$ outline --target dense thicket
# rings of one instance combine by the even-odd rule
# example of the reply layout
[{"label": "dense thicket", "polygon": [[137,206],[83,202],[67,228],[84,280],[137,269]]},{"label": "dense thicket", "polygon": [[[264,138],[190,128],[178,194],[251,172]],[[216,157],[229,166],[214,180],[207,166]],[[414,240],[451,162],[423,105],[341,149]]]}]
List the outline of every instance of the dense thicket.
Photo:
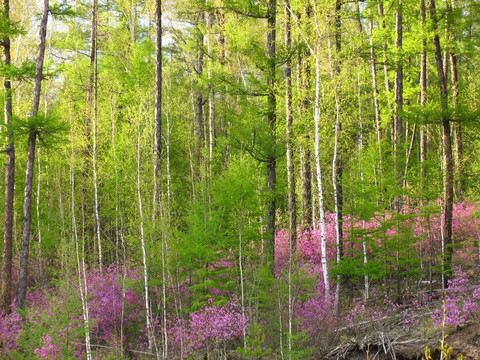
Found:
[{"label": "dense thicket", "polygon": [[[475,0],[392,0],[360,1],[292,0],[169,0],[66,0],[42,4],[33,0],[3,0],[0,25],[4,115],[2,160],[5,166],[2,228],[4,232],[1,297],[2,327],[19,330],[0,344],[2,351],[29,356],[25,338],[35,338],[36,356],[46,358],[75,356],[102,357],[93,345],[104,345],[123,357],[129,349],[164,357],[224,356],[235,349],[238,357],[313,357],[338,343],[331,329],[347,329],[340,314],[352,314],[362,300],[388,298],[400,304],[411,294],[445,288],[471,273],[478,277],[478,240],[477,207],[480,173],[478,137],[480,7]],[[74,337],[42,328],[37,309],[43,305],[53,314],[55,301],[61,301],[60,321],[77,332]],[[41,23],[45,25],[46,43],[36,35]],[[98,310],[104,298],[111,322]]]}]

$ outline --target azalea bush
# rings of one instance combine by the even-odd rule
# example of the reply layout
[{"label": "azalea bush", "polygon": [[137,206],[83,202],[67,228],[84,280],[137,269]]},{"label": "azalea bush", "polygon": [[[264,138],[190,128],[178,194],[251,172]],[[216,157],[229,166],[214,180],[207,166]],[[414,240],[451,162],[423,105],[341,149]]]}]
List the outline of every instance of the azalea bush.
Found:
[{"label": "azalea bush", "polygon": [[[298,230],[296,251],[290,263],[288,247],[288,232],[282,230],[276,233],[275,271],[269,280],[244,257],[244,285],[251,302],[258,295],[257,304],[269,305],[279,314],[268,318],[260,309],[239,301],[239,276],[236,249],[215,252],[217,258],[204,267],[206,275],[217,276],[215,283],[206,278],[202,287],[204,303],[192,300],[194,280],[187,276],[175,277],[168,273],[166,293],[168,315],[165,323],[160,310],[163,291],[158,283],[151,286],[153,335],[158,349],[167,336],[169,355],[194,358],[208,354],[223,356],[228,352],[243,354],[273,354],[269,344],[279,335],[274,328],[280,327],[284,348],[287,341],[288,311],[287,285],[288,275],[292,278],[292,351],[298,355],[302,349],[325,349],[339,339],[341,333],[361,333],[382,327],[387,319],[397,319],[406,333],[430,312],[430,324],[439,328],[457,326],[476,318],[480,304],[480,287],[478,283],[478,243],[480,225],[474,204],[462,203],[454,207],[454,272],[445,291],[440,297],[418,286],[425,277],[421,270],[430,267],[439,279],[441,221],[438,213],[422,213],[411,210],[408,214],[374,216],[367,221],[345,215],[343,244],[346,250],[340,267],[336,265],[335,215],[326,213],[326,257],[330,271],[330,296],[326,298],[321,258],[321,234],[319,228]],[[10,314],[0,314],[0,348],[4,358],[30,356],[39,359],[85,359],[85,326],[77,274],[70,274],[50,282],[48,286],[37,286],[28,292],[25,310],[18,312],[14,305]],[[88,327],[92,343],[114,349],[148,351],[143,279],[138,269],[113,265],[101,271],[93,268],[86,271],[87,285],[86,292],[89,315]],[[393,285],[388,283],[390,271],[401,269],[410,268],[409,287],[403,286],[400,298]],[[245,281],[246,277],[259,282],[269,281],[272,287],[271,292],[261,295]],[[341,287],[344,292],[336,309],[335,304],[336,273],[342,275]],[[365,273],[369,276],[370,293],[368,298],[357,289],[362,287]],[[368,266],[363,265],[363,242],[367,243]],[[414,251],[403,253],[402,241],[408,242]],[[410,263],[394,263],[397,257],[410,257]],[[271,321],[278,321],[275,326],[269,325]],[[247,242],[244,248],[254,247]]]}]

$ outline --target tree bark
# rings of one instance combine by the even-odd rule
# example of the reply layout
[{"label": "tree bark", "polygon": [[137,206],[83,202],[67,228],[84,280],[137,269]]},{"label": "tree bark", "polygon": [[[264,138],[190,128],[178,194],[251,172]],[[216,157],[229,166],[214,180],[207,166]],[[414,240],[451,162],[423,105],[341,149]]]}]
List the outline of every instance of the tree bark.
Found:
[{"label": "tree bark", "polygon": [[[380,151],[381,137],[381,130],[380,109],[378,97],[378,92],[376,63],[376,59],[373,41],[373,18],[371,17],[369,22],[370,36],[370,59],[371,63],[372,83],[372,93],[374,102],[375,114],[375,125],[377,145]],[[380,152],[379,155],[381,156]]]},{"label": "tree bark", "polygon": [[325,220],[324,211],[323,194],[322,177],[320,163],[319,135],[320,121],[320,109],[319,98],[320,76],[319,53],[318,48],[315,55],[315,67],[316,71],[315,82],[315,99],[314,112],[315,134],[315,154],[316,176],[318,191],[319,210],[321,234],[321,260],[324,284],[325,288],[325,296],[328,298],[330,294],[330,289],[328,275],[328,266],[326,254],[326,247]]},{"label": "tree bark", "polygon": [[[449,54],[450,62],[450,69],[452,89],[452,96],[453,118],[454,121],[453,126],[455,145],[455,171],[457,180],[456,183],[456,195],[458,201],[462,201],[465,184],[463,177],[463,152],[462,129],[461,125],[458,121],[458,112],[457,107],[458,103],[459,89],[457,67],[457,57],[455,53],[451,51]],[[454,6],[453,0],[451,4],[451,10]],[[453,38],[453,34],[450,31],[449,36]]]},{"label": "tree bark", "polygon": [[[24,306],[27,288],[28,270],[28,260],[30,240],[32,187],[34,171],[35,153],[37,130],[32,128],[29,133],[25,185],[24,194],[21,249],[18,286],[17,291],[17,300],[16,304],[21,310]],[[39,35],[40,39],[36,64],[34,90],[31,116],[34,117],[38,114],[41,90],[41,86],[45,48],[48,17],[49,0],[44,0],[44,7]]]},{"label": "tree bark", "polygon": [[[5,176],[5,201],[4,224],[4,243],[2,263],[1,288],[1,293],[0,312],[9,313],[12,300],[12,253],[13,231],[13,215],[14,193],[15,153],[13,138],[11,135],[7,135],[6,143]],[[6,126],[10,125],[12,113],[12,86],[10,78],[5,78],[4,85],[5,92],[4,107],[4,118]],[[10,45],[10,39],[8,36],[3,39],[3,62],[7,67],[11,64]],[[3,0],[3,15],[6,21],[9,19],[9,0]]]},{"label": "tree bark", "polygon": [[288,348],[290,354],[292,349],[292,323],[293,319],[292,304],[292,283],[291,279],[292,267],[292,255],[296,248],[297,232],[296,193],[294,166],[293,137],[292,120],[293,122],[292,109],[292,64],[290,52],[291,50],[291,17],[290,13],[291,9],[290,0],[285,0],[285,46],[287,54],[285,65],[285,97],[286,119],[286,144],[287,148],[286,152],[287,162],[288,201],[289,221],[289,256],[288,279]]},{"label": "tree bark", "polygon": [[[344,250],[343,247],[343,160],[341,156],[336,156],[336,157],[333,163],[334,171],[334,181],[336,189],[335,193],[336,217],[336,228],[337,244],[340,258],[343,257]],[[335,23],[335,47],[337,59],[335,59],[337,63],[334,68],[337,75],[340,71],[339,64],[341,60],[339,60],[341,48],[341,14],[340,14],[342,2],[341,0],[337,0],[336,5],[335,14],[336,18]],[[337,146],[341,138],[342,128],[342,124],[340,112],[340,102],[336,87],[335,92],[336,114],[336,133],[335,137],[337,142]]]},{"label": "tree bark", "polygon": [[452,244],[453,196],[453,172],[452,151],[450,121],[448,117],[448,95],[446,79],[444,72],[442,54],[439,37],[437,31],[437,20],[435,4],[435,0],[429,0],[430,12],[434,34],[433,38],[435,57],[436,62],[441,100],[442,117],[441,121],[442,131],[443,157],[443,165],[444,209],[443,234],[445,249],[445,253],[443,261],[445,275],[444,278],[444,287],[447,287],[448,281],[451,274],[451,263],[453,251]]},{"label": "tree bark", "polygon": [[94,207],[95,225],[96,223],[94,234],[95,232],[98,246],[99,266],[101,271],[103,267],[100,218],[99,218],[98,186],[97,177],[97,87],[98,83],[97,50],[97,22],[98,0],[93,0],[92,7],[92,33],[91,44],[90,75],[91,76],[90,80],[93,80],[93,96],[92,103],[89,104],[90,108],[93,104],[92,113],[92,131],[93,135],[92,164],[93,173]]},{"label": "tree bark", "polygon": [[[195,112],[195,122],[194,129],[196,141],[195,152],[195,160],[197,175],[200,171],[200,167],[201,153],[203,138],[203,96],[201,90],[197,89],[196,95]],[[197,63],[196,72],[198,77],[201,77],[203,72],[203,51],[204,37],[201,31],[197,25]],[[198,22],[204,22],[204,14],[202,10],[198,16]]]},{"label": "tree bark", "polygon": [[[422,39],[422,43],[420,71],[420,103],[423,107],[426,103],[427,77],[427,70],[426,47],[426,39],[424,36]],[[426,171],[425,166],[427,147],[427,141],[426,137],[427,125],[420,125],[420,150],[421,182],[422,196],[425,191]],[[426,11],[425,4],[425,0],[421,0],[420,3],[421,27],[423,31],[425,26]]]},{"label": "tree bark", "polygon": [[403,44],[403,7],[402,0],[398,0],[396,15],[396,41],[395,46],[397,59],[395,65],[395,112],[394,147],[395,163],[396,173],[395,175],[398,188],[395,198],[395,208],[397,212],[401,212],[403,205],[403,183],[402,179],[403,157],[403,120],[402,116],[403,106],[403,72],[402,55],[401,55]]},{"label": "tree bark", "polygon": [[267,47],[269,64],[267,70],[267,83],[268,87],[267,108],[267,124],[269,129],[269,133],[272,145],[267,158],[267,200],[266,221],[267,243],[266,250],[267,262],[270,266],[273,273],[274,263],[275,231],[276,195],[275,196],[276,185],[276,96],[275,92],[276,78],[275,74],[276,66],[275,60],[276,58],[276,10],[277,0],[268,0],[267,5]]},{"label": "tree bark", "polygon": [[[292,252],[296,246],[296,230],[297,224],[295,184],[293,142],[293,135],[292,122],[293,118],[292,113],[292,87],[291,89],[292,75],[291,58],[288,54],[285,64],[285,73],[286,123],[286,143],[287,149],[286,153],[287,161],[288,202],[289,218],[289,239]],[[285,0],[285,45],[287,53],[291,48],[291,35],[290,12],[290,0]]]},{"label": "tree bark", "polygon": [[151,313],[149,295],[148,274],[147,259],[147,255],[145,242],[144,227],[144,221],[142,201],[140,176],[141,162],[140,140],[141,130],[140,122],[141,116],[139,116],[137,128],[137,172],[136,187],[138,200],[140,224],[140,239],[142,254],[143,273],[145,302],[146,316],[147,335],[148,343],[148,349],[151,351],[153,348],[154,343],[153,330],[151,322]]},{"label": "tree bark", "polygon": [[[311,142],[311,136],[307,133],[304,140],[304,146],[301,147],[300,152],[301,180],[301,215],[301,227],[305,230],[313,225],[313,220],[312,185],[311,151],[309,145]],[[298,83],[297,87],[302,89],[302,96],[300,106],[300,113],[302,117],[307,116],[310,99],[309,100],[310,78],[310,66],[308,57],[311,53],[307,47],[303,52],[299,52],[297,68],[298,66]],[[305,8],[306,18],[308,23],[311,15],[311,11],[309,8]]]},{"label": "tree bark", "polygon": [[159,207],[161,183],[160,174],[162,155],[162,75],[162,0],[156,0],[156,10],[155,14],[156,26],[156,65],[155,88],[155,155],[154,153],[155,161],[154,171],[155,175],[154,204],[155,207],[153,216],[156,217]]}]

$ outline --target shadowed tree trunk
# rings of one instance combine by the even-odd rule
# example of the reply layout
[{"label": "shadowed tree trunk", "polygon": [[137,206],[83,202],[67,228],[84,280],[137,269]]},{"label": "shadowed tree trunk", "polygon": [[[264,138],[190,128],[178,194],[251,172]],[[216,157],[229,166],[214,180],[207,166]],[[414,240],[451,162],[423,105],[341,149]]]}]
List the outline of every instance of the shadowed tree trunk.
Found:
[{"label": "shadowed tree trunk", "polygon": [[268,124],[271,146],[267,159],[267,198],[266,222],[267,242],[266,251],[267,261],[273,272],[274,262],[275,230],[275,224],[276,202],[275,196],[276,182],[276,102],[275,87],[276,81],[275,76],[276,62],[275,64],[276,48],[276,0],[268,0],[267,5],[267,22],[268,26],[267,37],[267,49],[269,62],[267,72],[268,98],[267,101],[267,124]]},{"label": "shadowed tree trunk", "polygon": [[[7,135],[6,155],[5,166],[5,201],[4,224],[4,244],[2,265],[1,292],[0,312],[10,312],[12,285],[12,252],[13,230],[13,214],[14,190],[15,154],[13,139],[11,135]],[[12,113],[12,85],[10,79],[6,78],[4,84],[5,91],[4,110],[4,117],[6,127],[10,124]],[[10,39],[8,36],[3,39],[3,59],[5,66],[9,66],[11,62],[10,49]],[[3,0],[3,16],[7,21],[9,18],[9,0]]]},{"label": "shadowed tree trunk", "polygon": [[[203,138],[203,108],[204,102],[202,93],[200,89],[197,89],[196,95],[195,112],[195,118],[194,131],[196,140],[195,151],[195,163],[197,175],[200,173],[200,167],[201,153]],[[204,38],[203,34],[197,24],[197,63],[196,72],[198,77],[201,77],[203,72],[203,52]],[[204,20],[204,12],[200,11],[198,18],[197,23],[202,23]]]},{"label": "shadowed tree trunk", "polygon": [[[311,152],[309,144],[311,143],[311,138],[308,132],[305,136],[304,143],[300,150],[301,184],[301,226],[304,230],[312,226],[313,220],[312,189],[312,179],[311,156]],[[308,58],[310,54],[308,47],[304,51],[299,52],[297,64],[298,82],[297,89],[302,89],[301,96],[300,109],[299,113],[303,116],[308,116],[308,105],[310,101],[309,97],[310,81],[310,66]],[[311,10],[308,6],[304,10],[306,17],[306,21],[310,23]]]},{"label": "shadowed tree trunk", "polygon": [[430,16],[432,21],[432,25],[434,33],[433,40],[441,101],[442,118],[441,119],[443,155],[443,176],[444,198],[444,207],[443,236],[445,249],[445,253],[443,261],[444,269],[445,273],[443,286],[447,287],[448,280],[451,274],[451,263],[453,250],[452,245],[452,229],[453,207],[453,172],[452,151],[450,121],[448,117],[448,95],[446,78],[444,72],[442,54],[439,37],[437,31],[437,18],[435,4],[435,0],[429,0]]},{"label": "shadowed tree trunk", "polygon": [[402,114],[403,108],[403,67],[401,53],[403,45],[403,7],[402,0],[398,0],[396,16],[396,39],[395,48],[397,52],[397,57],[395,65],[395,98],[394,139],[395,171],[396,183],[398,187],[396,196],[395,197],[395,208],[397,212],[401,212],[403,205],[403,183],[402,179],[403,159],[403,140],[404,136],[403,131],[403,118]]},{"label": "shadowed tree trunk", "polygon": [[[453,125],[453,129],[455,144],[455,171],[457,179],[456,182],[456,195],[458,201],[462,201],[465,184],[463,177],[463,151],[462,128],[458,120],[458,111],[457,107],[458,103],[459,89],[457,67],[457,56],[452,50],[449,54],[450,62],[450,69],[452,89],[452,96],[453,118],[454,121]],[[454,1],[452,0],[451,5],[451,10],[453,10],[455,5]],[[453,39],[453,34],[451,33],[448,35]]]},{"label": "shadowed tree trunk", "polygon": [[[295,177],[294,170],[293,134],[292,123],[293,118],[292,113],[292,72],[291,55],[288,53],[285,65],[285,91],[286,125],[287,167],[288,197],[289,225],[289,257],[288,280],[288,348],[290,354],[292,349],[292,323],[293,319],[292,288],[292,281],[291,277],[292,269],[292,255],[296,248],[297,235],[296,231],[297,225]],[[291,29],[290,0],[285,0],[285,47],[287,52],[291,52]]]}]

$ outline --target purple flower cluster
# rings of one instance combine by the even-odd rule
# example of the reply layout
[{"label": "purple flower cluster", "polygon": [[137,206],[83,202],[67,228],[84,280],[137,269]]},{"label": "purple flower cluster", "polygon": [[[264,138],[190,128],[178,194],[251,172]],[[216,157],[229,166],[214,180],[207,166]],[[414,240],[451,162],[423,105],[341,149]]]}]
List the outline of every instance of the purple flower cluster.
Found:
[{"label": "purple flower cluster", "polygon": [[447,326],[457,326],[464,323],[473,317],[479,307],[480,301],[480,285],[473,285],[472,277],[466,273],[457,271],[456,277],[453,279],[448,281],[448,287],[445,292],[444,300],[441,307],[436,309],[432,316],[432,320],[435,325],[440,328]]},{"label": "purple flower cluster", "polygon": [[242,315],[240,307],[236,299],[221,305],[216,305],[211,299],[208,305],[197,311],[190,314],[187,320],[179,319],[170,321],[168,325],[168,333],[170,346],[177,352],[183,351],[184,354],[192,354],[223,347],[226,344],[237,341],[243,335],[243,329],[247,327],[248,319]]}]

